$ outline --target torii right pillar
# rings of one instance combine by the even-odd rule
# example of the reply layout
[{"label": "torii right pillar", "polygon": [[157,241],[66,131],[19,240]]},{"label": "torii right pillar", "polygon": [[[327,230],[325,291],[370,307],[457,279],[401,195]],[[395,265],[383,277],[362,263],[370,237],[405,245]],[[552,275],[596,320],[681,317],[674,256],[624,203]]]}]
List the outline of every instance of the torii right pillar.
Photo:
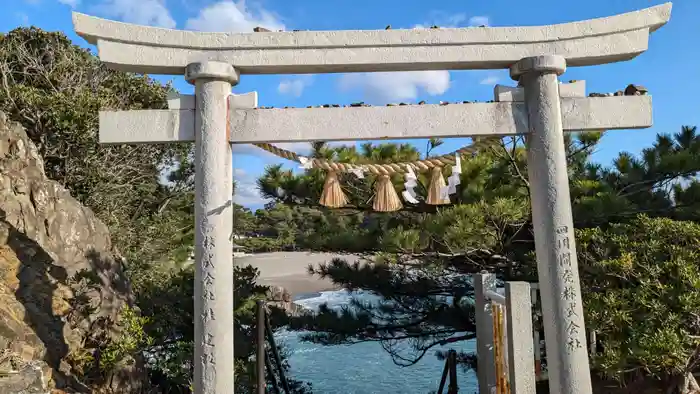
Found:
[{"label": "torii right pillar", "polygon": [[592,390],[579,275],[577,260],[563,129],[558,78],[566,69],[566,61],[563,57],[546,55],[524,58],[510,68],[511,75],[524,89],[528,116],[529,132],[527,136],[527,160],[531,199],[533,225],[546,345],[549,386],[551,394],[591,394]]}]

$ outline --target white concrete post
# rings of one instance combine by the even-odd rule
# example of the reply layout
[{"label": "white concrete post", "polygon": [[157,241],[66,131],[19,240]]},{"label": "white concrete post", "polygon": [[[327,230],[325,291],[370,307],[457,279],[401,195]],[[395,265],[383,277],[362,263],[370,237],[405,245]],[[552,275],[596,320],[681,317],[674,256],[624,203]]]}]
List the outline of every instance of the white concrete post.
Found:
[{"label": "white concrete post", "polygon": [[479,390],[479,394],[491,394],[492,390],[496,387],[496,378],[493,337],[494,336],[493,317],[491,305],[492,301],[484,295],[486,291],[496,291],[496,278],[494,274],[478,274],[473,276],[475,299],[475,318],[477,342],[477,374]]},{"label": "white concrete post", "polygon": [[533,223],[546,343],[548,372],[550,393],[563,394],[592,394],[581,293],[573,226],[562,121],[558,77],[566,70],[566,61],[562,56],[548,56],[526,57],[511,67],[511,77],[516,80],[524,87],[526,104],[528,110],[529,132],[527,143],[528,155],[528,174],[531,190]]},{"label": "white concrete post", "polygon": [[194,394],[219,394],[233,391],[234,384],[233,291],[233,265],[231,233],[232,229],[232,159],[228,126],[228,100],[232,85],[238,82],[239,74],[230,64],[218,62],[191,63],[186,69],[185,79],[195,86],[195,271],[194,298],[195,333],[194,364]]},{"label": "white concrete post", "polygon": [[536,390],[535,383],[534,352],[533,343],[529,340],[533,335],[530,285],[526,282],[507,282],[505,286],[508,358],[510,393],[515,394],[535,394]]}]

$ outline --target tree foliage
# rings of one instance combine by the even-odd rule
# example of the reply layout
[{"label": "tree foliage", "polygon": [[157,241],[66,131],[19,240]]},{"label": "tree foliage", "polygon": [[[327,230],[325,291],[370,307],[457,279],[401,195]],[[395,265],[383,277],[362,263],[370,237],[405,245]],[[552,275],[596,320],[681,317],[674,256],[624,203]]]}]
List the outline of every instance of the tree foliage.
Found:
[{"label": "tree foliage", "polygon": [[580,265],[583,271],[584,299],[588,328],[595,331],[604,347],[592,357],[593,367],[610,377],[624,381],[648,374],[663,380],[681,377],[697,369],[700,352],[700,267],[697,262],[700,257],[700,224],[693,222],[640,216],[625,224],[615,224],[605,229],[595,228],[579,230],[577,236],[579,247]]},{"label": "tree foliage", "polygon": [[[121,363],[145,357],[158,392],[189,392],[193,339],[193,275],[189,261],[193,246],[194,186],[191,144],[173,145],[121,145],[103,146],[98,143],[98,110],[160,109],[166,107],[166,95],[172,88],[148,77],[109,70],[90,51],[73,45],[63,33],[46,32],[36,28],[20,28],[0,36],[0,109],[13,120],[22,123],[44,160],[45,172],[49,178],[59,182],[108,225],[115,250],[126,258],[126,270],[136,297],[136,304],[124,310],[119,322],[107,322],[86,341],[85,348],[70,360],[73,373],[95,387],[100,386]],[[251,302],[264,296],[266,288],[256,285],[257,272],[249,268],[236,269],[236,306],[235,315],[236,347],[236,367],[239,371],[237,392],[250,392],[253,373],[252,363]],[[234,204],[235,232],[243,234],[253,229],[253,214],[245,208]],[[302,393],[307,389],[299,382],[295,382],[295,392]],[[276,328],[284,318],[277,313],[272,321]],[[104,334],[115,329],[122,331],[118,336]]]},{"label": "tree foliage", "polygon": [[[371,212],[374,177],[340,176],[351,203],[345,210],[327,210],[317,205],[325,174],[317,169],[297,174],[273,165],[257,182],[262,194],[274,202],[254,215],[239,205],[234,207],[235,233],[261,236],[236,241],[254,250],[308,249],[372,254],[372,265],[336,260],[310,270],[348,289],[363,289],[379,296],[377,303],[357,302],[338,314],[325,307],[316,315],[291,319],[291,328],[310,331],[305,338],[323,344],[380,341],[399,364],[412,364],[436,346],[474,338],[472,290],[469,275],[486,269],[497,273],[501,279],[536,280],[526,158],[521,138],[485,142],[474,156],[464,158],[460,186],[450,206],[436,207],[423,203],[429,181],[421,174],[417,191],[421,202],[394,213]],[[60,182],[109,226],[114,243],[126,258],[141,315],[125,309],[122,324],[127,334],[109,343],[95,337],[96,349],[105,354],[103,371],[117,366],[122,360],[147,352],[152,380],[165,392],[186,392],[190,384],[193,334],[192,315],[192,271],[188,264],[193,236],[193,195],[191,145],[122,145],[105,147],[97,144],[97,114],[100,109],[165,108],[166,87],[146,77],[107,70],[90,52],[73,45],[64,35],[31,28],[14,30],[0,37],[0,109],[24,126],[44,158],[47,176]],[[608,376],[624,380],[633,372],[665,379],[677,377],[696,368],[697,248],[700,213],[700,138],[695,127],[684,127],[675,135],[662,135],[638,156],[622,152],[610,167],[596,164],[590,159],[602,135],[593,132],[566,137],[572,203],[580,248],[580,261],[589,327],[600,333],[602,350],[594,357],[594,367]],[[251,389],[254,373],[250,361],[254,346],[251,336],[253,302],[264,295],[264,288],[255,284],[257,272],[245,268],[236,270],[236,366],[240,393]],[[358,149],[314,143],[312,156],[354,163],[409,161],[429,156],[443,141],[429,140],[424,155],[409,144],[366,144]],[[474,358],[462,353],[460,361],[471,366]],[[275,327],[285,323],[283,315],[273,317]],[[308,388],[296,381],[294,390],[305,392]],[[404,180],[398,175],[391,180],[400,188]]]},{"label": "tree foliage", "polygon": [[[151,287],[149,292],[142,296],[142,313],[147,316],[158,316],[158,320],[153,319],[145,326],[145,330],[152,338],[151,344],[143,350],[151,356],[149,361],[155,385],[173,393],[188,392],[193,375],[194,312],[192,299],[194,295],[194,272],[191,268],[178,271],[163,287]],[[267,287],[255,284],[259,273],[250,266],[244,268],[234,267],[234,335],[236,386],[235,392],[254,394],[255,380],[255,365],[252,361],[255,355],[256,300],[265,299]],[[272,308],[270,321],[273,331],[287,323],[286,313],[278,309]],[[292,392],[302,394],[309,392],[310,387],[302,382],[291,380]]]},{"label": "tree foliage", "polygon": [[[60,182],[82,203],[91,208],[110,228],[112,240],[132,266],[170,257],[177,248],[179,239],[163,234],[177,234],[183,225],[181,209],[165,209],[164,204],[172,201],[174,190],[159,182],[163,168],[177,167],[180,158],[185,158],[190,147],[186,145],[123,145],[103,146],[98,143],[98,110],[155,109],[166,107],[166,93],[171,89],[147,77],[109,70],[89,51],[72,44],[62,33],[46,32],[36,28],[18,28],[0,37],[0,108],[13,120],[22,123],[44,160],[45,172],[50,179]],[[185,195],[177,194],[176,198],[183,200],[177,208],[188,207]]]},{"label": "tree foliage", "polygon": [[[260,217],[275,216],[282,223],[269,225],[270,231],[289,229],[285,234],[286,246],[346,252],[365,252],[374,256],[371,263],[336,260],[310,269],[311,273],[328,278],[338,285],[350,289],[364,289],[378,296],[379,301],[372,303],[357,301],[339,313],[323,307],[318,314],[293,319],[293,329],[310,331],[304,338],[322,344],[350,343],[357,341],[380,341],[399,364],[412,364],[437,345],[474,338],[473,305],[467,300],[473,291],[468,275],[485,270],[496,272],[500,279],[537,281],[525,148],[522,139],[491,140],[474,155],[463,159],[461,183],[450,207],[430,207],[421,202],[393,214],[370,212],[372,178],[360,180],[351,177],[346,188],[353,205],[346,209],[330,211],[317,206],[318,188],[304,186],[302,195],[296,192],[304,185],[319,185],[323,177],[314,169],[298,175],[271,166],[259,181],[261,190],[276,202]],[[590,160],[603,133],[585,133],[565,136],[575,226],[583,231],[580,236],[591,236],[612,228],[631,230],[655,218],[697,221],[700,210],[698,173],[700,169],[700,138],[695,127],[684,127],[676,135],[659,135],[654,144],[636,157],[623,151],[609,168]],[[389,151],[380,146],[358,152],[351,149],[325,148],[319,154],[340,159],[343,152],[353,152],[355,162],[369,161],[376,151]],[[641,363],[641,356],[636,355],[610,367],[610,361],[594,363],[603,373],[613,377],[615,368],[629,367],[631,362]],[[647,285],[653,281],[664,281],[661,271],[640,272],[640,283]],[[598,269],[599,276],[584,274],[584,286],[593,286],[606,278],[604,270]],[[617,250],[611,242],[605,243],[600,235],[590,247],[604,251]],[[644,265],[664,264],[664,260],[650,250]],[[659,362],[664,373],[673,374],[675,370],[668,363],[648,358],[645,363]],[[628,345],[643,349],[642,335],[628,338]],[[474,360],[471,355],[462,354],[459,359],[470,366]],[[400,160],[399,149],[383,160]],[[647,332],[649,336],[656,329],[650,321]],[[607,352],[619,352],[610,341]],[[679,282],[665,285],[678,291]],[[640,213],[646,214],[650,219],[637,219]],[[689,253],[692,245],[679,246]],[[580,259],[591,264],[588,254]],[[421,179],[424,191],[428,180]],[[609,341],[622,339],[604,336]],[[643,230],[637,236],[648,237]],[[674,302],[669,298],[661,302]]]}]

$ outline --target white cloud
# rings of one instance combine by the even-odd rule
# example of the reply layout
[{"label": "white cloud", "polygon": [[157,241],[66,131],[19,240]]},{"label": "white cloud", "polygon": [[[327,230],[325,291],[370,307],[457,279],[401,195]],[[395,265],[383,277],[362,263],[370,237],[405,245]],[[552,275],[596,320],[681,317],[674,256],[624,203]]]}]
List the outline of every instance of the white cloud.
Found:
[{"label": "white cloud", "polygon": [[293,96],[294,97],[300,97],[306,87],[311,85],[313,80],[311,75],[305,75],[297,78],[289,79],[285,79],[280,82],[277,89],[280,94]]},{"label": "white cloud", "polygon": [[237,188],[233,199],[235,203],[241,205],[250,209],[259,208],[267,202],[265,199],[263,199],[258,190],[256,184],[240,183],[235,187]]},{"label": "white cloud", "polygon": [[262,205],[266,202],[261,196],[257,188],[256,177],[252,176],[242,169],[238,168],[233,168],[234,179],[236,182],[236,190],[233,198],[235,203],[248,207],[256,207]]},{"label": "white cloud", "polygon": [[472,26],[483,26],[481,25],[489,26],[490,24],[490,20],[488,16],[474,16],[470,18],[469,19],[469,25]]},{"label": "white cloud", "polygon": [[[431,70],[428,71],[390,72],[356,73],[342,75],[339,81],[340,91],[361,90],[365,100],[377,104],[382,104],[405,100],[416,100],[421,92],[433,96],[444,94],[450,87],[451,82],[449,70]],[[454,27],[466,18],[465,14],[446,15],[440,12],[434,11],[431,20],[442,20],[447,25],[440,25],[446,27]],[[417,29],[424,28],[424,25],[415,25]]]},{"label": "white cloud", "polygon": [[495,84],[500,81],[500,77],[499,77],[495,75],[490,75],[480,80],[479,84],[484,85],[491,85]]},{"label": "white cloud", "polygon": [[81,0],[58,0],[58,2],[68,6],[72,8],[76,8],[79,5],[80,1]]},{"label": "white cloud", "polygon": [[458,27],[467,20],[467,15],[463,13],[452,14],[448,14],[442,11],[432,11],[429,13],[428,20],[424,23],[415,25],[414,28],[428,28],[432,26],[438,26],[444,28],[451,28]]},{"label": "white cloud", "polygon": [[245,0],[240,0],[237,2],[230,0],[222,0],[202,9],[197,17],[187,20],[185,27],[189,30],[224,32],[242,32],[246,33],[253,32],[254,27],[263,27],[273,31],[285,30],[284,24],[280,21],[278,17],[271,12],[261,8],[253,9],[247,6]]},{"label": "white cloud", "polygon": [[20,12],[16,14],[16,17],[19,19],[22,26],[27,26],[31,23],[30,22],[28,15],[24,13]]},{"label": "white cloud", "polygon": [[350,74],[346,74],[341,77],[339,85],[341,90],[346,91],[357,89],[361,90],[366,100],[377,103],[385,103],[403,100],[415,100],[422,91],[431,96],[436,96],[444,93],[450,88],[450,75],[448,71],[442,70],[438,71],[383,72]]},{"label": "white cloud", "polygon": [[462,13],[457,13],[459,14],[455,14],[448,16],[444,23],[445,23],[446,28],[448,26],[458,26],[463,22],[466,20],[466,14]]},{"label": "white cloud", "polygon": [[166,6],[165,0],[105,0],[94,7],[95,12],[111,17],[119,19],[125,22],[168,28],[176,28],[176,23]]}]

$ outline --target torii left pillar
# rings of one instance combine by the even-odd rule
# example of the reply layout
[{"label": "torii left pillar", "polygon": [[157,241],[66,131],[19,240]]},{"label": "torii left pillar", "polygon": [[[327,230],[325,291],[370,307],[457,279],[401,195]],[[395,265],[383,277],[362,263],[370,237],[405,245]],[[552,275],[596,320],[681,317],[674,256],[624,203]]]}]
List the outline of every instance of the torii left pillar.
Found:
[{"label": "torii left pillar", "polygon": [[232,86],[238,83],[239,74],[231,64],[212,61],[188,64],[184,78],[195,87],[195,272],[194,295],[194,394],[219,394],[234,391],[234,349],[233,320],[234,298],[232,242],[230,238],[233,223],[232,210],[232,159],[228,121],[228,100]]}]

